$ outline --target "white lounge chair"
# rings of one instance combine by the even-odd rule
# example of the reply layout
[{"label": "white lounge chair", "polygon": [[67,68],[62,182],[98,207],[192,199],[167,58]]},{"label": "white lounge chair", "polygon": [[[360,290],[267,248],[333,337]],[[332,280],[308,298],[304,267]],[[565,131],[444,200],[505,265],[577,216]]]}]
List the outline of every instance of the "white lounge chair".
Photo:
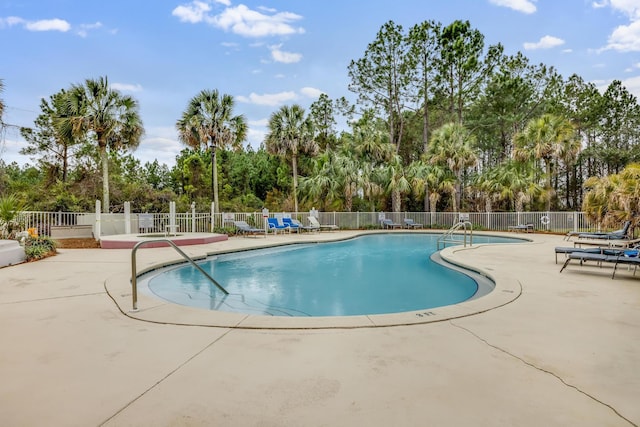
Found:
[{"label": "white lounge chair", "polygon": [[318,220],[318,219],[313,216],[309,216],[308,219],[311,226],[315,228],[320,230],[324,229],[329,230],[336,230],[340,227],[334,224],[320,224]]}]

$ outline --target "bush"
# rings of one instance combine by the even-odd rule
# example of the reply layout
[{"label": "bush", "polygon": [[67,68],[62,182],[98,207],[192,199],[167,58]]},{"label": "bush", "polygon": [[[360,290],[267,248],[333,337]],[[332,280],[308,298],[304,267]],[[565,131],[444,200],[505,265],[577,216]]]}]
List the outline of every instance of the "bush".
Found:
[{"label": "bush", "polygon": [[215,227],[213,231],[214,233],[221,234],[227,234],[228,236],[232,236],[236,234],[237,231],[235,227],[230,226],[227,226],[223,227]]},{"label": "bush", "polygon": [[42,259],[56,254],[56,242],[49,237],[43,236],[38,237],[30,237],[25,240],[24,248],[27,261],[32,261]]}]

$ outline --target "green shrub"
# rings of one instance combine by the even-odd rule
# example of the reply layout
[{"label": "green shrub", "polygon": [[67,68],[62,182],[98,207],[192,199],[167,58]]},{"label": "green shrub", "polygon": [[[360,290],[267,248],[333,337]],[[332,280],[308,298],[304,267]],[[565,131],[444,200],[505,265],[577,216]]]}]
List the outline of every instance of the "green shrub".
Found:
[{"label": "green shrub", "polygon": [[232,226],[227,226],[225,227],[215,227],[213,231],[214,233],[221,234],[227,234],[228,236],[232,236],[236,234],[236,228]]},{"label": "green shrub", "polygon": [[25,240],[24,248],[27,261],[32,261],[41,259],[50,256],[54,255],[56,252],[56,242],[49,237],[45,236],[41,236],[39,237],[30,237]]}]

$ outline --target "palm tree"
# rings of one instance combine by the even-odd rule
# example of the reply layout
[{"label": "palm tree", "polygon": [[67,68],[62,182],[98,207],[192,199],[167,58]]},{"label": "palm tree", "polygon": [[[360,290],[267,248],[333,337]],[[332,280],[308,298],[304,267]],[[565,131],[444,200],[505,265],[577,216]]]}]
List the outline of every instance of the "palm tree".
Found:
[{"label": "palm tree", "polygon": [[292,106],[284,106],[272,114],[269,120],[269,131],[265,139],[266,147],[268,152],[290,159],[291,161],[293,180],[293,191],[294,207],[296,214],[298,211],[298,200],[297,196],[298,176],[297,164],[298,156],[303,153],[314,155],[318,152],[318,145],[313,138],[314,134],[312,120],[308,117],[305,118],[305,110],[300,106],[295,104]]},{"label": "palm tree", "polygon": [[486,171],[478,177],[476,184],[488,199],[487,203],[490,204],[492,200],[507,202],[509,206],[519,212],[523,210],[524,204],[543,194],[543,189],[537,184],[531,163],[510,160]]},{"label": "palm tree", "polygon": [[187,145],[195,149],[204,149],[208,147],[211,151],[212,173],[212,185],[214,208],[215,212],[219,211],[217,171],[217,149],[228,146],[239,148],[246,137],[248,128],[244,116],[240,115],[233,116],[234,101],[232,96],[226,94],[220,95],[218,90],[203,90],[191,99],[181,117],[176,124],[180,140]]},{"label": "palm tree", "polygon": [[597,176],[591,177],[585,182],[584,186],[587,191],[584,198],[582,207],[588,218],[598,224],[598,229],[602,225],[611,228],[615,227],[625,220],[631,220],[634,229],[638,224],[640,213],[640,163],[634,163],[626,166],[620,173],[601,177]]},{"label": "palm tree", "polygon": [[444,125],[434,131],[429,145],[428,154],[432,163],[437,164],[446,165],[454,175],[456,179],[453,202],[454,202],[453,210],[455,213],[460,205],[461,197],[462,174],[465,169],[476,165],[478,158],[477,151],[474,145],[474,138],[466,128],[461,124],[452,122]]},{"label": "palm tree", "polygon": [[551,114],[545,114],[540,117],[529,121],[522,132],[516,134],[514,141],[515,149],[514,154],[517,159],[525,160],[532,158],[544,162],[546,174],[546,185],[545,190],[548,196],[546,210],[549,211],[554,193],[552,189],[552,179],[556,171],[554,163],[561,159],[568,161],[574,159],[580,149],[580,142],[573,126],[570,121],[562,117]]},{"label": "palm tree", "polygon": [[387,193],[391,195],[392,207],[392,212],[401,212],[402,204],[402,196],[410,192],[411,188],[410,181],[411,177],[407,175],[407,171],[402,162],[402,158],[398,155],[394,154],[389,162],[387,163],[381,168],[377,170],[379,182],[385,188]]},{"label": "palm tree", "polygon": [[72,134],[79,137],[94,137],[100,154],[103,176],[103,212],[109,212],[109,174],[108,151],[120,149],[135,149],[139,144],[144,131],[143,125],[139,114],[137,101],[133,98],[110,88],[106,76],[98,79],[87,79],[83,85],[72,85],[66,100],[68,116],[60,117],[57,124],[62,134]]}]

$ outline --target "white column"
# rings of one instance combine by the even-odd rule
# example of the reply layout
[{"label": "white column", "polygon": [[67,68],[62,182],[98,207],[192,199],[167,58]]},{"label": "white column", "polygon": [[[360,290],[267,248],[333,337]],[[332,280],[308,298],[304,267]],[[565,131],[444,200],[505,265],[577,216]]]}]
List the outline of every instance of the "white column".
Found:
[{"label": "white column", "polygon": [[195,233],[196,231],[196,212],[195,203],[194,201],[191,205],[192,223],[192,233]]},{"label": "white column", "polygon": [[96,219],[94,229],[94,238],[98,241],[100,240],[101,232],[101,204],[100,200],[96,200],[95,208],[96,212]]},{"label": "white column", "polygon": [[177,233],[176,222],[176,208],[175,203],[176,202],[172,201],[169,204],[169,230],[168,230],[171,234],[171,232],[175,234]]},{"label": "white column", "polygon": [[124,223],[125,229],[125,234],[131,234],[131,220],[130,203],[131,202],[127,201],[125,202],[124,203],[124,217],[125,225]]}]

